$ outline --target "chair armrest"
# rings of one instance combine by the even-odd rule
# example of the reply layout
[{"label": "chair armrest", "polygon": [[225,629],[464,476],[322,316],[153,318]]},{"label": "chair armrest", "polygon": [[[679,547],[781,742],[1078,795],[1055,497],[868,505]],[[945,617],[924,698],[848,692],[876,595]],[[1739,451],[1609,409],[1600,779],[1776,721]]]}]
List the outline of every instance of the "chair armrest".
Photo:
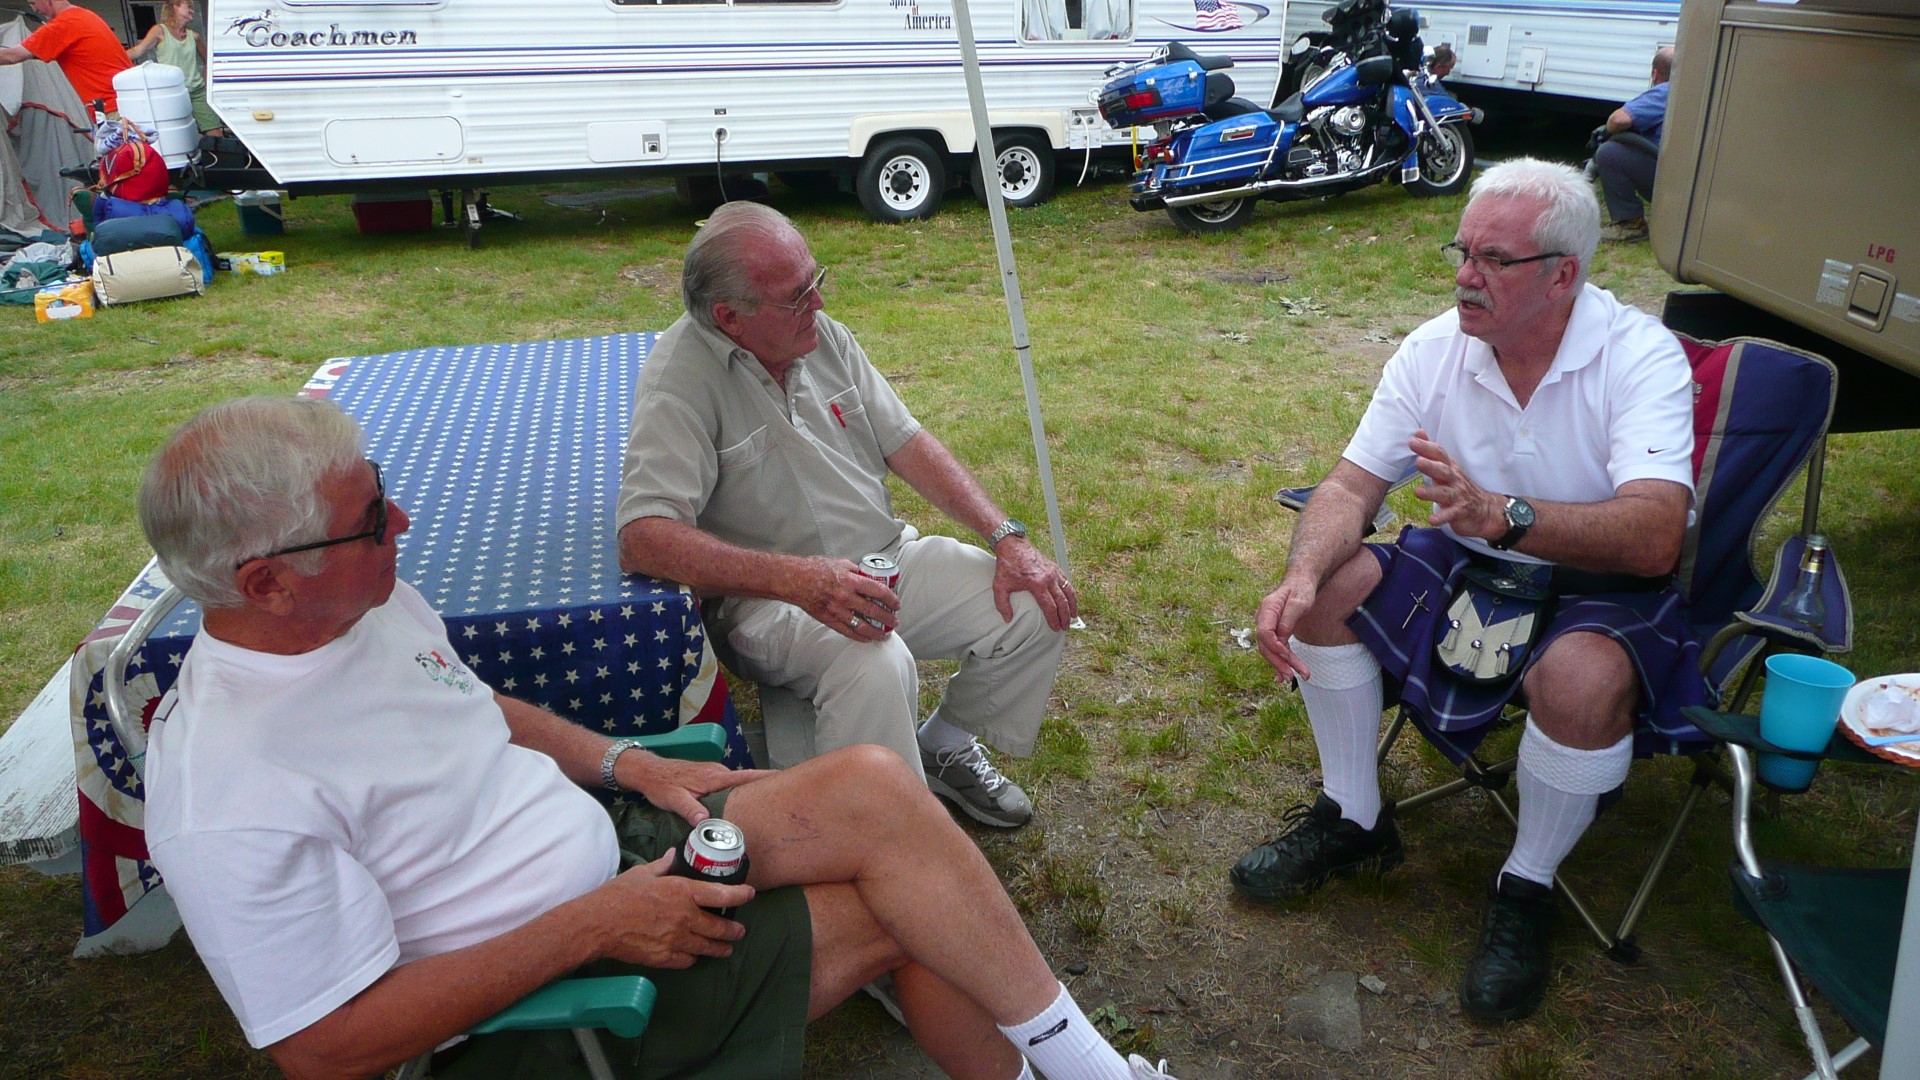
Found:
[{"label": "chair armrest", "polygon": [[[1301,512],[1319,485],[1315,484],[1278,489],[1273,497],[1275,501],[1292,511]],[[1397,514],[1383,501],[1362,538],[1389,530],[1398,520]],[[1419,479],[1420,474],[1415,469],[1410,471],[1392,483],[1387,492],[1388,497]]]},{"label": "chair armrest", "polygon": [[681,760],[715,762],[724,760],[728,739],[723,727],[716,723],[698,723],[686,725],[669,732],[640,736],[632,740],[635,744],[661,757]]},{"label": "chair armrest", "polygon": [[642,976],[619,976],[561,980],[544,987],[469,1030],[471,1034],[485,1034],[508,1030],[541,1030],[603,1028],[622,1038],[638,1038],[645,1032],[657,994],[655,986]]},{"label": "chair armrest", "polygon": [[1758,717],[1691,706],[1682,710],[1683,716],[1703,732],[1719,741],[1765,753],[1803,760],[1826,760],[1854,764],[1895,765],[1859,747],[1837,729],[1826,747],[1819,751],[1799,751],[1777,746],[1760,737]]}]

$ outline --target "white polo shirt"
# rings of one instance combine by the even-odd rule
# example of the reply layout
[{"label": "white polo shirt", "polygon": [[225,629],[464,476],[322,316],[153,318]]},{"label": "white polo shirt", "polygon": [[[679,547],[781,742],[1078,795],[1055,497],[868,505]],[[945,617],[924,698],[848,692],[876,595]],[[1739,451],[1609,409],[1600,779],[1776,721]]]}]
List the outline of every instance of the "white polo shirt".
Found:
[{"label": "white polo shirt", "polygon": [[[1409,335],[1387,365],[1371,402],[1342,457],[1380,478],[1395,481],[1414,466],[1408,442],[1416,430],[1425,429],[1478,485],[1490,491],[1545,501],[1594,504],[1612,498],[1621,484],[1642,479],[1670,480],[1693,490],[1693,382],[1685,354],[1672,334],[1658,321],[1590,283],[1583,286],[1552,366],[1524,408],[1518,404],[1487,343],[1461,333],[1456,308],[1430,321]],[[1541,562],[1518,552],[1495,552],[1485,541],[1446,530],[1464,545],[1511,560]]]}]

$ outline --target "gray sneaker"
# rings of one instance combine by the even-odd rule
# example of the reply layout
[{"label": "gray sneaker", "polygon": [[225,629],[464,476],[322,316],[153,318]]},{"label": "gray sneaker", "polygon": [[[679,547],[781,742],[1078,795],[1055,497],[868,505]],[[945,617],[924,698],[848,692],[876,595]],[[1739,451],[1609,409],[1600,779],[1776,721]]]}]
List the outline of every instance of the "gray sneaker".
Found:
[{"label": "gray sneaker", "polygon": [[1008,828],[1024,825],[1032,817],[1032,805],[1026,794],[991,765],[984,748],[976,739],[963,746],[921,752],[927,785],[933,793],[950,801],[970,817],[987,825]]},{"label": "gray sneaker", "polygon": [[1171,1074],[1166,1072],[1167,1062],[1161,1059],[1157,1065],[1147,1059],[1135,1054],[1129,1056],[1129,1064],[1132,1080],[1176,1080]]}]

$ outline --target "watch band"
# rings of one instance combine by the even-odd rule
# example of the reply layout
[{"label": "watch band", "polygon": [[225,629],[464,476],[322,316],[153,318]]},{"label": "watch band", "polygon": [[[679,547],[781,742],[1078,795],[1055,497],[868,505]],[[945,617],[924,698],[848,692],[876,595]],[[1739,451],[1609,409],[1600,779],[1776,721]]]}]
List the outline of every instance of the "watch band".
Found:
[{"label": "watch band", "polygon": [[615,740],[604,753],[600,763],[600,773],[602,785],[607,791],[618,792],[625,790],[617,783],[615,776],[616,765],[620,756],[627,751],[636,747],[639,743],[629,740]]},{"label": "watch band", "polygon": [[1497,539],[1490,541],[1489,545],[1496,550],[1505,551],[1512,549],[1516,545],[1527,535],[1534,523],[1534,512],[1531,504],[1516,496],[1508,496],[1503,512],[1509,527],[1507,531]]},{"label": "watch band", "polygon": [[1024,537],[1028,534],[1025,525],[1017,519],[1008,518],[995,528],[987,538],[987,546],[991,549],[995,548],[999,542],[1010,536],[1019,536]]}]

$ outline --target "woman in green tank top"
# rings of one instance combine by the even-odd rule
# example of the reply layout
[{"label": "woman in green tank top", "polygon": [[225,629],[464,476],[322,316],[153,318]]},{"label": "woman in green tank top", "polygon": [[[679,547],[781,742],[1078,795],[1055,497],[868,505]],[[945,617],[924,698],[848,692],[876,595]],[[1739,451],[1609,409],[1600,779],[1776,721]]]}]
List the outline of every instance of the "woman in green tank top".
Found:
[{"label": "woman in green tank top", "polygon": [[151,51],[156,62],[178,68],[186,74],[185,85],[190,97],[197,127],[203,133],[221,133],[219,119],[207,103],[205,91],[205,42],[198,33],[187,27],[196,15],[192,0],[167,0],[162,8],[159,22],[136,44],[128,50],[130,57],[137,61]]}]

